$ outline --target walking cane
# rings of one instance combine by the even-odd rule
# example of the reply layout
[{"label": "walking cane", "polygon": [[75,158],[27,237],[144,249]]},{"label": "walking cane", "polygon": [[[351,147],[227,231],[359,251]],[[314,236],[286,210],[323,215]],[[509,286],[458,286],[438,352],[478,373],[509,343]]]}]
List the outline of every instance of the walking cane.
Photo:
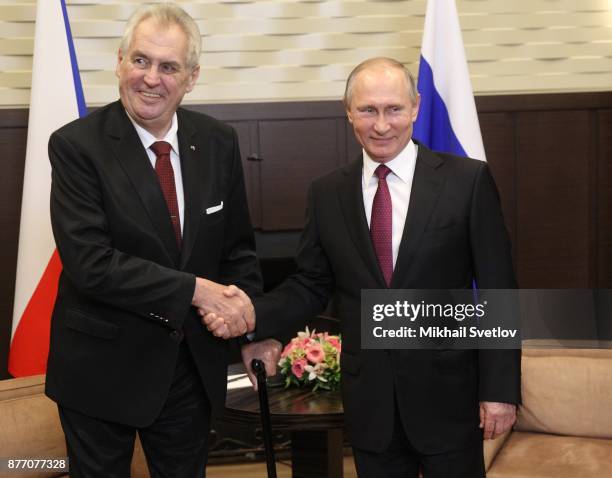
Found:
[{"label": "walking cane", "polygon": [[263,435],[266,458],[268,478],[277,478],[276,472],[271,422],[268,398],[267,390],[265,365],[261,360],[253,359],[251,363],[251,369],[256,373],[257,380]]}]

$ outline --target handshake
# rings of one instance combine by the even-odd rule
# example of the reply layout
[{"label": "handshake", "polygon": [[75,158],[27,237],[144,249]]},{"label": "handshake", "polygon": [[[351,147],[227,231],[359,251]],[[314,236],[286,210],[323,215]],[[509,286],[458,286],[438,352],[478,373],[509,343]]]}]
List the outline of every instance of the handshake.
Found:
[{"label": "handshake", "polygon": [[196,283],[192,304],[197,309],[199,314],[202,318],[202,322],[214,336],[228,339],[246,334],[255,331],[255,312],[250,298],[239,288],[233,285],[226,286],[198,277]]},{"label": "handshake", "polygon": [[[255,313],[253,305],[248,296],[240,289],[234,285],[226,286],[198,277],[196,283],[192,304],[202,318],[202,322],[214,336],[227,339],[253,332],[255,328]],[[246,372],[255,390],[257,390],[257,380],[255,374],[251,369],[251,363],[254,358],[261,359],[264,363],[268,377],[276,374],[276,365],[281,356],[282,344],[274,339],[268,339],[262,341],[250,343],[242,346],[241,353]]]}]

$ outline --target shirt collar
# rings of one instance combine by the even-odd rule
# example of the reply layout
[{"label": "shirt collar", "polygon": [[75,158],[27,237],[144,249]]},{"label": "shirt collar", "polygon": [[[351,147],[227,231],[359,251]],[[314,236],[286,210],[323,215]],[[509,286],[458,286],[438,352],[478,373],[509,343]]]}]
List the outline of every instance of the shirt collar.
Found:
[{"label": "shirt collar", "polygon": [[[393,173],[395,175],[404,182],[411,184],[417,153],[417,146],[411,139],[404,149],[393,159],[385,163],[385,164]],[[376,169],[381,163],[375,161],[370,158],[367,152],[363,149],[363,174],[364,182],[367,184],[373,176]]]},{"label": "shirt collar", "polygon": [[147,149],[156,141],[165,141],[170,144],[175,154],[179,155],[178,140],[178,121],[176,112],[173,114],[170,128],[166,134],[165,137],[159,140],[144,128],[135,122],[126,110],[128,117],[134,126],[144,148]]}]

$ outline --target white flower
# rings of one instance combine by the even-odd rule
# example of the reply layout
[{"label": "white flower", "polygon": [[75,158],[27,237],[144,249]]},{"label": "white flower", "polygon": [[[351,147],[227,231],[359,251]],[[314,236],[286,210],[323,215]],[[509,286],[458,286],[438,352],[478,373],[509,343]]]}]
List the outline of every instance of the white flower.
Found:
[{"label": "white flower", "polygon": [[304,369],[308,374],[308,380],[313,381],[316,379],[323,382],[327,382],[327,379],[322,375],[327,367],[324,363],[319,363],[314,366],[308,364]]},{"label": "white flower", "polygon": [[312,338],[312,334],[314,333],[314,329],[312,333],[309,330],[307,326],[305,329],[305,331],[301,331],[297,333],[297,337],[301,339],[310,338]]}]

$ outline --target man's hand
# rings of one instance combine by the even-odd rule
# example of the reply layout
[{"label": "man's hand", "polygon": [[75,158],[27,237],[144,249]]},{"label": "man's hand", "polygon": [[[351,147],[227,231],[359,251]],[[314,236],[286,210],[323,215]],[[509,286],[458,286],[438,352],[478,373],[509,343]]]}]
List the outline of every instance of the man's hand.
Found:
[{"label": "man's hand", "polygon": [[202,322],[215,336],[226,339],[242,335],[255,330],[255,315],[253,306],[248,296],[240,289],[234,285],[226,286],[201,278],[196,278],[196,284],[192,304],[198,309],[198,313],[203,317]]},{"label": "man's hand", "polygon": [[483,428],[483,432],[484,439],[494,439],[501,435],[511,428],[516,420],[516,405],[512,404],[496,402],[480,402],[480,422],[479,427]]},{"label": "man's hand", "polygon": [[249,343],[242,347],[242,359],[245,369],[254,389],[257,390],[257,381],[256,376],[251,369],[251,363],[253,359],[258,359],[264,362],[267,376],[274,376],[276,373],[276,367],[282,351],[282,344],[274,339],[267,339],[262,341]]}]

